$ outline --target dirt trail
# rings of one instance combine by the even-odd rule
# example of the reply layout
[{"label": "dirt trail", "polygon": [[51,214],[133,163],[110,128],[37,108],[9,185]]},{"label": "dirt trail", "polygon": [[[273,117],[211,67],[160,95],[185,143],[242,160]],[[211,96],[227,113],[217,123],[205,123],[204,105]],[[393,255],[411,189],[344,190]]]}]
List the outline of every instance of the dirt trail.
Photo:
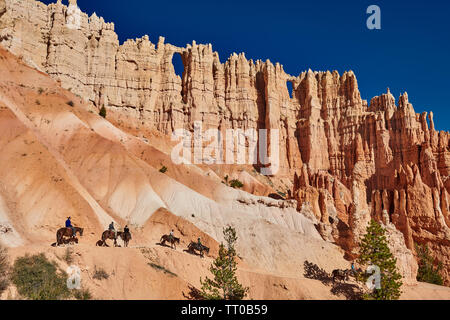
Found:
[{"label": "dirt trail", "polygon": [[[146,247],[116,248],[95,247],[81,243],[75,246],[71,246],[73,261],[70,265],[78,266],[81,270],[82,278],[82,287],[90,290],[95,299],[191,299],[195,296],[193,288],[200,288],[200,277],[210,276],[207,270],[213,259],[209,257],[201,258],[182,251],[182,246],[176,250],[156,245]],[[341,300],[346,299],[345,293],[332,293],[332,285],[325,285],[321,281],[304,278],[300,273],[298,277],[284,277],[264,272],[259,272],[245,268],[238,268],[238,276],[241,282],[250,288],[248,299],[322,299]],[[450,288],[436,286],[422,283],[412,286],[403,286],[403,292],[402,299],[450,299]],[[44,252],[47,257],[57,262],[64,271],[69,266],[63,259],[67,247],[52,248],[37,246],[28,246],[10,249],[10,254],[13,259],[27,253],[32,254]],[[95,280],[94,275],[96,270],[104,270],[110,277],[105,280]],[[15,290],[11,287],[1,298],[6,298],[14,294]]]}]

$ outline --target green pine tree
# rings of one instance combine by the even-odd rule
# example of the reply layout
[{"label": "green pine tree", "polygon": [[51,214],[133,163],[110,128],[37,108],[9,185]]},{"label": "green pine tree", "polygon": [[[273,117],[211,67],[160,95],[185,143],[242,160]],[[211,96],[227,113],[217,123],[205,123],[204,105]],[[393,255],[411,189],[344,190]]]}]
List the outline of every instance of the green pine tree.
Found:
[{"label": "green pine tree", "polygon": [[249,289],[241,285],[238,281],[236,275],[237,266],[235,245],[237,240],[236,232],[234,228],[229,226],[223,230],[224,236],[227,246],[221,244],[219,248],[219,255],[209,268],[214,277],[213,279],[206,278],[204,281],[200,278],[201,286],[202,284],[201,294],[204,299],[211,300],[241,300],[246,297]]},{"label": "green pine tree", "polygon": [[106,109],[104,105],[103,105],[101,109],[100,110],[99,115],[103,117],[104,118],[106,118]]},{"label": "green pine tree", "polygon": [[417,276],[417,280],[423,282],[439,285],[443,285],[443,281],[442,277],[440,273],[442,269],[442,264],[440,261],[435,268],[434,264],[434,258],[430,255],[428,246],[424,245],[420,245],[416,244],[416,250],[418,257],[418,263],[419,267]]},{"label": "green pine tree", "polygon": [[[372,220],[367,228],[367,230],[359,245],[360,249],[360,255],[357,262],[363,265],[372,265],[380,267],[380,288],[376,288],[371,292],[364,294],[363,298],[369,300],[398,300],[401,294],[402,277],[399,273],[396,266],[396,260],[390,251],[385,233],[385,229],[378,223],[376,221]],[[367,281],[372,274],[364,273],[357,278],[364,283]]]}]

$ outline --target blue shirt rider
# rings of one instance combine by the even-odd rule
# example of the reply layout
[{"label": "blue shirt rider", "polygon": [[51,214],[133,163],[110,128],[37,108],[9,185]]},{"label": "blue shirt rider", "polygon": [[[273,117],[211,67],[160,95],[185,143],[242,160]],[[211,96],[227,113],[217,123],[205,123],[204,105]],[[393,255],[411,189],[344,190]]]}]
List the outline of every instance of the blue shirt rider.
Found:
[{"label": "blue shirt rider", "polygon": [[116,240],[117,236],[117,233],[114,226],[114,222],[111,222],[108,229],[110,229],[108,230],[114,232],[114,237]]},{"label": "blue shirt rider", "polygon": [[74,228],[71,222],[71,217],[69,216],[66,221],[65,223],[65,227],[68,228],[70,228],[72,231],[72,237],[75,237],[76,235],[75,229]]},{"label": "blue shirt rider", "polygon": [[356,275],[356,270],[354,262],[352,262],[351,265],[351,270],[354,275]]}]

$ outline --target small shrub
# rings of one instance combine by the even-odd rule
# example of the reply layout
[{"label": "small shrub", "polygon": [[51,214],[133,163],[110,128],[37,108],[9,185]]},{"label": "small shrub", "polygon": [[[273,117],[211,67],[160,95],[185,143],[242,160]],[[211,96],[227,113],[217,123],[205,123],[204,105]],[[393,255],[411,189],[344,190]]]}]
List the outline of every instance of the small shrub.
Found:
[{"label": "small shrub", "polygon": [[0,247],[0,294],[8,287],[9,283],[9,265],[7,252],[5,248],[1,246]]},{"label": "small shrub", "polygon": [[90,300],[92,299],[92,295],[90,291],[87,289],[81,289],[77,290],[74,290],[73,295],[75,299],[80,300]]},{"label": "small shrub", "polygon": [[72,101],[68,101],[67,104],[68,105],[71,107],[74,107],[74,102]]},{"label": "small shrub", "polygon": [[166,173],[168,170],[168,168],[164,166],[159,170],[159,172],[164,173]]},{"label": "small shrub", "polygon": [[95,269],[93,277],[94,279],[99,280],[107,279],[109,278],[109,274],[102,268],[98,269],[95,267]]},{"label": "small shrub", "polygon": [[38,105],[42,105],[41,104],[39,100],[37,100],[34,102]]},{"label": "small shrub", "polygon": [[11,279],[17,288],[20,295],[33,300],[58,300],[70,297],[71,293],[67,286],[67,274],[58,268],[55,262],[50,262],[43,253],[31,256],[27,255],[16,259],[13,266]]},{"label": "small shrub", "polygon": [[268,184],[269,184],[273,189],[274,185],[272,181],[269,176],[265,176],[266,179]]},{"label": "small shrub", "polygon": [[236,179],[234,179],[230,181],[230,187],[235,188],[242,188],[244,186],[242,182]]},{"label": "small shrub", "polygon": [[38,87],[38,92],[40,96],[44,91],[44,89],[40,87],[39,89]]},{"label": "small shrub", "polygon": [[66,263],[70,265],[74,260],[72,255],[73,253],[71,248],[69,247],[67,247],[65,251],[65,253],[63,257],[63,259]]},{"label": "small shrub", "polygon": [[105,106],[101,106],[103,107],[101,108],[99,114],[101,117],[106,118],[106,110]]},{"label": "small shrub", "polygon": [[148,265],[155,269],[159,271],[161,271],[172,276],[174,276],[176,277],[177,275],[169,270],[165,268],[164,267],[159,265],[152,262],[151,262],[149,263],[148,264]]},{"label": "small shrub", "polygon": [[281,197],[286,198],[286,193],[285,192],[277,191],[277,192]]}]

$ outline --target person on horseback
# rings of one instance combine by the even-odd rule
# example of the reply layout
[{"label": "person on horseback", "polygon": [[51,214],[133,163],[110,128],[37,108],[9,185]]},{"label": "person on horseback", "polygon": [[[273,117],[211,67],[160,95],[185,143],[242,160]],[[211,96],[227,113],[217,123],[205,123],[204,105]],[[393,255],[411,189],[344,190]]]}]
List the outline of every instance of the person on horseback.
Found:
[{"label": "person on horseback", "polygon": [[72,231],[72,237],[75,237],[76,235],[76,233],[74,227],[72,225],[71,221],[71,217],[69,216],[66,221],[65,224],[65,226],[66,228],[70,228]]},{"label": "person on horseback", "polygon": [[174,238],[174,231],[173,228],[169,234],[169,239],[171,243],[173,242]]},{"label": "person on horseback", "polygon": [[197,242],[198,248],[202,248],[202,245],[200,237],[199,237]]},{"label": "person on horseback", "polygon": [[357,276],[357,272],[354,261],[352,261],[351,266],[351,274],[356,277]]},{"label": "person on horseback", "polygon": [[124,228],[124,233],[130,233],[128,226],[126,225]]},{"label": "person on horseback", "polygon": [[109,226],[108,230],[114,232],[114,238],[116,241],[117,237],[117,231],[116,231],[114,226],[114,222],[111,222]]}]

